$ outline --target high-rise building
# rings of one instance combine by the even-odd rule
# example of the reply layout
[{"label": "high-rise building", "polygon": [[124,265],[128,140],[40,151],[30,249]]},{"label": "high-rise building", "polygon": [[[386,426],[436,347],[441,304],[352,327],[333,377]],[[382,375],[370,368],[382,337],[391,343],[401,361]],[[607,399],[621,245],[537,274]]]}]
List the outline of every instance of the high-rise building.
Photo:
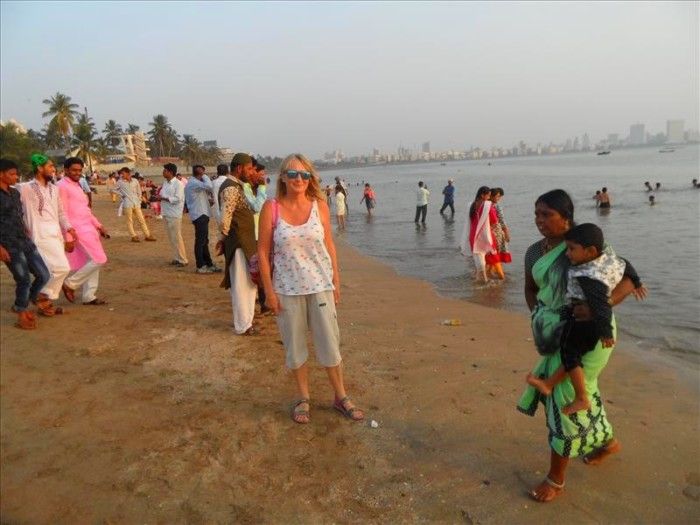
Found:
[{"label": "high-rise building", "polygon": [[429,141],[422,143],[422,150],[421,148],[422,153],[427,153],[429,154],[431,152],[430,141]]},{"label": "high-rise building", "polygon": [[629,139],[630,145],[644,145],[646,137],[645,132],[645,124],[634,124],[630,126],[630,132]]},{"label": "high-rise building", "polygon": [[684,120],[667,120],[667,130],[666,143],[680,143],[684,142]]},{"label": "high-rise building", "polygon": [[586,133],[585,132],[582,138],[582,150],[585,151],[589,151],[590,149],[590,138],[588,134]]},{"label": "high-rise building", "polygon": [[617,146],[619,142],[619,134],[613,133],[609,134],[608,135],[607,142],[608,146]]}]

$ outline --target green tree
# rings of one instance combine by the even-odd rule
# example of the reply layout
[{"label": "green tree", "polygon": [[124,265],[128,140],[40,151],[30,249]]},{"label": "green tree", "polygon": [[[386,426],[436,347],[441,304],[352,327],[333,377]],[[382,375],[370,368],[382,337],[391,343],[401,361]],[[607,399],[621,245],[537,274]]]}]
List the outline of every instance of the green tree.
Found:
[{"label": "green tree", "polygon": [[95,158],[102,162],[111,154],[112,150],[107,142],[104,137],[98,137],[94,142],[92,152]]},{"label": "green tree", "polygon": [[185,134],[184,133],[180,151],[180,156],[187,164],[192,165],[203,162],[206,151],[198,140],[193,135]]},{"label": "green tree", "polygon": [[206,165],[215,165],[219,163],[221,158],[221,150],[217,147],[209,147],[204,149],[202,163]]},{"label": "green tree", "polygon": [[151,128],[147,134],[150,140],[151,153],[155,157],[171,156],[172,154],[177,152],[179,141],[178,134],[172,127],[168,121],[167,117],[161,114],[153,116],[153,120],[149,125]]},{"label": "green tree", "polygon": [[134,134],[140,130],[140,127],[137,125],[130,123],[127,125],[126,132],[128,134]]},{"label": "green tree", "polygon": [[13,122],[9,122],[5,124],[0,124],[0,157],[12,160],[18,164],[21,175],[28,176],[32,171],[30,158],[33,153],[43,151],[43,144],[33,135],[23,130]]},{"label": "green tree", "polygon": [[52,121],[42,129],[42,135],[47,149],[57,149],[62,147],[64,143],[64,139],[57,127],[55,123]]},{"label": "green tree", "polygon": [[91,155],[94,155],[94,150],[97,134],[95,125],[91,118],[84,114],[80,114],[74,126],[72,141],[72,146],[77,148],[76,156],[78,156],[86,162],[88,162]]},{"label": "green tree", "polygon": [[119,136],[123,134],[123,130],[121,126],[115,120],[111,119],[105,123],[103,131],[103,135],[107,144],[114,150],[120,141]]},{"label": "green tree", "polygon": [[57,92],[52,98],[42,100],[48,106],[48,110],[43,113],[42,118],[51,117],[49,124],[49,129],[54,133],[58,133],[62,138],[62,147],[67,145],[74,126],[76,117],[78,113],[77,109],[79,106],[71,101],[71,97]]}]

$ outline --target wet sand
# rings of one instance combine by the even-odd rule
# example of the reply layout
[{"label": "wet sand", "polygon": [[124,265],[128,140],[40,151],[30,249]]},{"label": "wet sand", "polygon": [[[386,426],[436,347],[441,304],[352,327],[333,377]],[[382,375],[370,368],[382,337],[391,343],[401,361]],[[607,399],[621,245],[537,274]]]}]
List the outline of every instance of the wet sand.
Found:
[{"label": "wet sand", "polygon": [[[535,503],[526,493],[545,476],[548,464],[547,433],[541,412],[532,419],[514,410],[526,374],[536,361],[526,316],[439,297],[428,284],[397,273],[339,242],[342,287],[339,314],[347,389],[379,428],[347,421],[330,408],[332,397],[323,369],[312,366],[312,424],[296,425],[288,416],[294,393],[292,376],[284,369],[283,352],[273,318],[262,318],[263,336],[249,338],[233,335],[229,294],[218,287],[220,275],[194,275],[192,261],[186,269],[173,268],[162,221],[148,220],[158,243],[130,243],[125,224],[104,194],[98,196],[94,207],[113,237],[105,244],[110,260],[101,275],[100,295],[111,303],[106,307],[68,305],[66,316],[39,320],[39,329],[28,333],[12,327],[13,280],[4,265],[0,273],[1,510],[3,523],[357,523],[361,522],[544,523],[559,521],[622,523],[690,523],[700,519],[700,458],[698,369],[642,360],[635,352],[617,349],[601,380],[601,390],[623,451],[596,468],[572,460],[565,494],[550,504]],[[183,226],[187,248],[191,252],[193,229],[185,215]],[[463,326],[441,326],[445,318],[460,318]]]}]

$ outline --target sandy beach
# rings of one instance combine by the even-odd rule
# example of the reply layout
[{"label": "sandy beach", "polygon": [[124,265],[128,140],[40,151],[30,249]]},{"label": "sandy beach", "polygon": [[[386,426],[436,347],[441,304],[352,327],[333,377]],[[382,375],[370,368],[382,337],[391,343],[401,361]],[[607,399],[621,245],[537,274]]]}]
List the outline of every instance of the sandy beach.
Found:
[{"label": "sandy beach", "polygon": [[[161,220],[148,220],[158,243],[130,243],[124,218],[118,218],[103,189],[95,199],[95,211],[113,237],[104,244],[110,260],[101,275],[100,295],[110,302],[106,308],[65,304],[67,315],[39,320],[39,329],[30,333],[13,328],[14,283],[4,264],[0,273],[1,510],[3,523],[476,523],[580,523],[688,523],[700,520],[700,399],[697,367],[646,359],[620,344],[601,379],[601,390],[622,451],[597,468],[573,460],[564,495],[547,505],[529,499],[528,490],[545,476],[548,465],[547,432],[541,412],[531,419],[514,409],[527,373],[537,360],[526,316],[439,297],[427,283],[402,276],[339,241],[342,288],[338,311],[348,391],[367,412],[367,423],[351,423],[330,408],[332,397],[323,369],[313,366],[311,424],[298,426],[288,417],[294,389],[273,318],[261,318],[262,337],[236,337],[233,332],[229,294],[219,287],[220,275],[195,275],[192,264],[181,270],[169,266],[170,252]],[[193,229],[185,215],[183,227],[188,254],[192,250]],[[441,320],[461,318],[463,326],[442,326]]]}]

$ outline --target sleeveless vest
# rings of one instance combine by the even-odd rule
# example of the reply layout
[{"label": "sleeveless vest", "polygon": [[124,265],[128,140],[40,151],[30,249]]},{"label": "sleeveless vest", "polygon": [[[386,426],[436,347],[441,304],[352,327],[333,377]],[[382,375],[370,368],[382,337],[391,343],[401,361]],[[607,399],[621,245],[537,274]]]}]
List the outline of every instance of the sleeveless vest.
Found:
[{"label": "sleeveless vest", "polygon": [[622,280],[626,264],[623,260],[616,256],[604,252],[602,255],[590,262],[575,266],[571,266],[568,271],[567,298],[584,300],[585,298],[583,291],[575,278],[578,277],[587,277],[601,282],[608,287],[608,296],[614,287]]},{"label": "sleeveless vest", "polygon": [[229,271],[230,264],[233,260],[236,249],[241,248],[247,260],[250,260],[257,252],[257,243],[255,237],[255,230],[254,215],[246,201],[241,182],[227,178],[219,189],[218,198],[222,212],[224,207],[224,202],[222,198],[223,192],[226,188],[234,187],[235,191],[240,193],[238,204],[235,209],[230,222],[228,234],[223,240],[225,260],[224,276],[221,286],[226,289],[230,288],[231,283]]}]

